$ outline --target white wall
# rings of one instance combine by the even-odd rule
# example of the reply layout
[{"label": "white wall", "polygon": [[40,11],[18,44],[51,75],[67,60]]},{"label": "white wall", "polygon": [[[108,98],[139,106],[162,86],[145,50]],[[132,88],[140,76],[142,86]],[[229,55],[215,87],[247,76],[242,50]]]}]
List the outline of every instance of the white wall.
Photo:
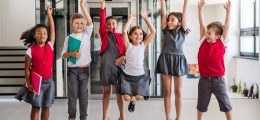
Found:
[{"label": "white wall", "polygon": [[0,46],[23,46],[22,40],[21,42],[19,39],[21,34],[26,30],[34,26],[35,24],[35,0],[2,0],[0,1],[1,7],[1,17],[0,32],[1,30],[0,39]]},{"label": "white wall", "polygon": [[254,82],[258,82],[256,83],[260,84],[260,64],[259,60],[252,60],[246,59],[236,58],[237,66],[237,73],[236,77],[235,77],[237,81],[245,81],[247,82],[247,86],[250,87],[250,85]]},{"label": "white wall", "polygon": [[[245,81],[247,84],[248,89],[253,82],[257,82],[260,86],[260,60],[254,60],[239,58],[237,58],[235,59],[234,60],[236,64],[236,69],[234,70],[236,70],[233,78],[236,79],[236,82],[243,81]],[[258,21],[259,22],[260,24],[260,21]],[[260,5],[260,2],[259,3]]]}]

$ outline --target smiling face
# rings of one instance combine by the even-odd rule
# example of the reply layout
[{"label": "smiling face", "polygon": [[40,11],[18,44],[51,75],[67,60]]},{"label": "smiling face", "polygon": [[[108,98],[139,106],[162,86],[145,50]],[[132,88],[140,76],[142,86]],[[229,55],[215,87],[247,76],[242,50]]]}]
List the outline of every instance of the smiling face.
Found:
[{"label": "smiling face", "polygon": [[48,38],[48,32],[46,28],[44,27],[40,27],[36,29],[34,36],[35,39],[37,44],[45,44]]},{"label": "smiling face", "polygon": [[114,31],[117,27],[117,23],[116,19],[110,18],[108,18],[106,22],[106,27],[108,31]]},{"label": "smiling face", "polygon": [[129,35],[129,38],[133,41],[131,42],[135,45],[139,45],[143,40],[143,31],[140,29],[135,29],[132,34]]},{"label": "smiling face", "polygon": [[183,13],[177,12],[173,12],[169,13],[169,14],[167,18],[167,25],[169,30],[171,30],[177,28],[179,26],[181,26],[182,14]]},{"label": "smiling face", "polygon": [[143,31],[141,27],[137,26],[135,26],[131,28],[128,35],[129,37],[130,42],[134,45],[138,45],[146,38],[147,34]]},{"label": "smiling face", "polygon": [[209,28],[208,30],[207,28],[206,37],[209,42],[215,41],[220,38],[220,35],[217,35],[215,30],[213,29],[215,28]]},{"label": "smiling face", "polygon": [[72,25],[73,33],[79,33],[84,31],[85,27],[85,20],[82,18],[77,18],[79,19],[75,19],[72,21]]},{"label": "smiling face", "polygon": [[171,30],[177,27],[178,23],[179,23],[179,21],[177,17],[173,15],[170,15],[168,18],[167,25],[170,30]]},{"label": "smiling face", "polygon": [[220,38],[223,32],[223,28],[224,28],[223,24],[220,22],[217,21],[215,22],[210,23],[207,27],[206,37],[209,42],[211,41],[215,41]]}]

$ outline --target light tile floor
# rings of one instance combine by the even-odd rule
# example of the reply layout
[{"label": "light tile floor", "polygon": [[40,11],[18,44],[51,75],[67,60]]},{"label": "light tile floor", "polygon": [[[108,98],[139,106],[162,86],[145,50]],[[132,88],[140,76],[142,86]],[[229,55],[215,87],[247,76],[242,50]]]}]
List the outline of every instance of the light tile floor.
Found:
[{"label": "light tile floor", "polygon": [[[133,114],[127,111],[127,107],[128,103],[125,103],[126,116],[126,120],[165,120],[164,114],[163,99],[151,99],[148,101],[140,101],[136,106],[136,110]],[[17,101],[14,99],[6,99],[0,98],[0,120],[29,120],[30,109],[30,105],[26,103]],[[260,100],[252,99],[230,99],[233,107],[233,120],[260,120]],[[55,99],[55,105],[51,108],[50,113],[50,120],[67,120],[67,99]],[[197,99],[192,99],[190,100],[183,100],[183,107],[182,120],[196,120],[196,105]],[[204,115],[204,120],[225,120],[225,116],[224,113],[220,112],[217,101],[213,98],[209,106],[209,110]],[[88,113],[89,113],[88,120],[101,120],[102,114],[102,100],[89,100],[89,104]],[[110,120],[117,120],[119,115],[117,107],[115,100],[111,100],[109,111],[110,111]],[[174,103],[172,106],[172,115],[174,119]]]}]

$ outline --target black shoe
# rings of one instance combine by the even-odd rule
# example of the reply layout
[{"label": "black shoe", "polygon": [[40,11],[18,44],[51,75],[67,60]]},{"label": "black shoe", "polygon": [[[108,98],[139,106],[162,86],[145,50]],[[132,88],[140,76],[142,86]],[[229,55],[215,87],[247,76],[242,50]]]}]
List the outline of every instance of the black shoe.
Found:
[{"label": "black shoe", "polygon": [[147,96],[142,97],[145,99],[143,100],[147,100],[151,97]]},{"label": "black shoe", "polygon": [[135,108],[135,104],[133,104],[130,100],[129,106],[128,104],[128,108],[129,112],[134,112]]}]

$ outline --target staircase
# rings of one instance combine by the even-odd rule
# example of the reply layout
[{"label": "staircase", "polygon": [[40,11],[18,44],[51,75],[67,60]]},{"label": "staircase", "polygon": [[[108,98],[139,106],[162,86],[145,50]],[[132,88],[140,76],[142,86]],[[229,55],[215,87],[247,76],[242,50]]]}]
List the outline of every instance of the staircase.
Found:
[{"label": "staircase", "polygon": [[24,69],[25,63],[24,65],[25,53],[27,48],[23,47],[0,47],[0,95],[15,95],[21,86],[24,84],[25,80],[25,74]]}]

